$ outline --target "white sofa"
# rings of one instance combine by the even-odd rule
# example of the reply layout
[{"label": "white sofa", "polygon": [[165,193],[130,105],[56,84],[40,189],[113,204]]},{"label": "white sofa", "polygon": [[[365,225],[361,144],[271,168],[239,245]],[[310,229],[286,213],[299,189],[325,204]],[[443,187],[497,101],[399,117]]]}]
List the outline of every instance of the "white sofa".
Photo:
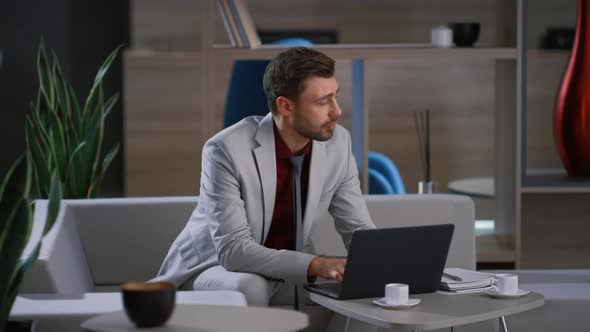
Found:
[{"label": "white sofa", "polygon": [[[21,295],[36,293],[78,294],[115,291],[121,283],[131,280],[147,280],[155,276],[170,245],[187,221],[198,201],[198,197],[159,197],[155,198],[127,198],[80,200],[63,200],[57,223],[43,240],[43,244],[38,261],[21,290]],[[415,225],[451,223],[455,224],[455,230],[446,266],[475,269],[474,207],[472,201],[465,196],[447,195],[379,195],[365,196],[372,219],[378,227],[395,227]],[[325,215],[326,222],[318,222],[312,232],[314,244],[320,254],[345,255],[344,247],[334,228],[330,215]],[[46,206],[44,201],[39,201],[35,209],[35,224],[42,224]],[[325,317],[314,318],[312,312],[311,323],[319,326],[325,323]],[[23,317],[13,308],[12,317]]]},{"label": "white sofa", "polygon": [[[34,270],[22,289],[23,293],[79,293],[93,291],[106,291],[116,289],[120,283],[130,280],[146,280],[155,276],[170,245],[186,223],[198,201],[198,197],[160,197],[156,198],[127,198],[80,200],[64,200],[55,226],[43,240],[42,250]],[[474,211],[472,201],[464,196],[445,195],[376,195],[366,197],[368,208],[377,227],[394,227],[429,224],[452,223],[456,225],[447,265],[475,269]],[[324,223],[318,222],[312,232],[314,245],[320,254],[345,255],[344,245],[336,233],[330,216],[326,215]],[[35,223],[41,223],[44,218],[44,202],[40,201],[35,210]]]}]

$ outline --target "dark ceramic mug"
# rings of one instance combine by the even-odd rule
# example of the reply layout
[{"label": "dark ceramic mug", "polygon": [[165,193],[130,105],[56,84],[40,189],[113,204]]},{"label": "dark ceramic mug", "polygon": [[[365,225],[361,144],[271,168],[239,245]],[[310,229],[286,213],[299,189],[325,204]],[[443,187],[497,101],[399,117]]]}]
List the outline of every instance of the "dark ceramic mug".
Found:
[{"label": "dark ceramic mug", "polygon": [[161,326],[169,319],[174,309],[175,303],[176,286],[172,283],[166,282],[156,282],[152,283],[136,282],[129,282],[121,285],[121,289],[124,309],[129,319],[134,322],[137,327],[141,328]]},{"label": "dark ceramic mug", "polygon": [[475,22],[452,22],[447,25],[453,30],[453,41],[456,47],[469,47],[473,46],[479,37],[480,29],[480,24]]}]

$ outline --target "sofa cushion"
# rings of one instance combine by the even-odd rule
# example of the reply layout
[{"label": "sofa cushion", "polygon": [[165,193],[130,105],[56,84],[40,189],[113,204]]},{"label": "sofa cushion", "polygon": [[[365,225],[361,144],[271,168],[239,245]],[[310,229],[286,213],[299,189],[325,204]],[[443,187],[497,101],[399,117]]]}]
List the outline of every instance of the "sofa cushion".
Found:
[{"label": "sofa cushion", "polygon": [[76,222],[83,249],[86,256],[91,274],[96,286],[119,284],[131,280],[148,280],[155,276],[171,244],[183,228],[197,204],[197,197],[172,197],[170,198],[132,198],[81,200],[72,201],[67,203],[68,209],[72,210],[73,217]]}]

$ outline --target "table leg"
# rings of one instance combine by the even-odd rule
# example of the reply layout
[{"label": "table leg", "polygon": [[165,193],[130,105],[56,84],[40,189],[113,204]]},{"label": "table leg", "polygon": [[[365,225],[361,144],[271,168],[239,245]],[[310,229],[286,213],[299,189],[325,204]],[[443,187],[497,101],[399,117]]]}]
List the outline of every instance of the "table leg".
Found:
[{"label": "table leg", "polygon": [[499,318],[499,328],[500,332],[508,332],[505,318],[506,317],[502,316],[500,317]]}]

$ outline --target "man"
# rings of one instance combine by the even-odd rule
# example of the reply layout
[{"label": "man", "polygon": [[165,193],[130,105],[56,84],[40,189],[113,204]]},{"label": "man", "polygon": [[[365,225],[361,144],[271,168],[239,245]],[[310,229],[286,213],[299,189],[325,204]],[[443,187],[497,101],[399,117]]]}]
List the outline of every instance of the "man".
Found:
[{"label": "man", "polygon": [[[293,293],[293,285],[301,285],[318,277],[341,281],[346,261],[340,258],[314,256],[310,235],[311,226],[328,210],[334,218],[336,228],[348,249],[353,231],[374,228],[360,190],[357,167],[351,151],[350,134],[336,123],[342,112],[337,103],[338,84],[334,76],[334,60],[315,50],[296,46],[276,56],[269,64],[265,72],[263,84],[271,112],[265,117],[249,117],[217,134],[206,143],[203,149],[201,183],[199,203],[190,219],[169,250],[156,279],[176,282],[183,289],[208,290],[238,290],[244,294],[249,305],[266,306],[273,295]],[[300,205],[303,226],[297,231],[297,205]],[[291,160],[300,155],[300,171],[296,170]],[[293,190],[299,186],[300,204],[295,203]],[[300,185],[296,184],[294,174],[300,181]]]}]

